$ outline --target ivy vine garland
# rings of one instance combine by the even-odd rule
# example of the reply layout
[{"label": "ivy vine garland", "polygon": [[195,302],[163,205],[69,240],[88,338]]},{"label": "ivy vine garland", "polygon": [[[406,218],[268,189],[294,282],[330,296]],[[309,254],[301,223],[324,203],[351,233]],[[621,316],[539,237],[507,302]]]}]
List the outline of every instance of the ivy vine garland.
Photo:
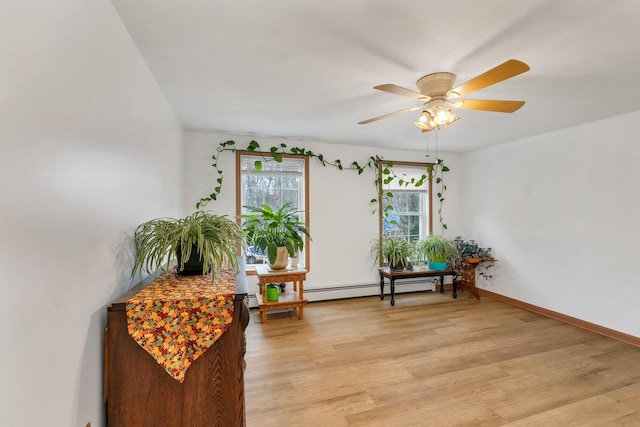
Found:
[{"label": "ivy vine garland", "polygon": [[[301,155],[317,159],[324,166],[332,166],[340,170],[348,169],[357,171],[358,175],[362,174],[367,168],[377,171],[382,161],[387,165],[382,169],[382,179],[377,172],[374,183],[378,189],[378,198],[371,198],[370,203],[374,204],[381,200],[390,201],[393,197],[392,191],[384,191],[381,184],[389,184],[396,180],[399,186],[404,187],[414,186],[421,187],[427,179],[435,179],[435,183],[441,187],[436,193],[439,203],[438,211],[439,219],[442,229],[446,231],[447,225],[442,218],[442,209],[446,187],[443,174],[450,170],[444,163],[442,159],[437,159],[436,163],[430,165],[431,171],[431,178],[425,173],[419,179],[413,178],[405,180],[393,172],[393,162],[384,160],[378,155],[369,157],[366,163],[361,164],[355,161],[351,162],[346,168],[340,160],[328,161],[323,154],[317,154],[304,148],[290,147],[283,143],[278,146],[273,146],[266,152],[261,151],[260,144],[253,139],[244,150],[240,150],[260,154],[265,161],[267,156],[272,157],[275,162],[282,162],[284,155]],[[224,152],[235,152],[239,150],[234,140],[230,140],[221,143],[212,157],[212,166],[217,174],[216,183],[212,193],[196,202],[196,209],[200,209],[211,201],[215,201],[221,191],[223,180],[223,171],[218,165],[219,156]],[[256,160],[253,165],[257,171],[262,171],[262,160]],[[386,217],[393,208],[390,202],[383,212]]]}]

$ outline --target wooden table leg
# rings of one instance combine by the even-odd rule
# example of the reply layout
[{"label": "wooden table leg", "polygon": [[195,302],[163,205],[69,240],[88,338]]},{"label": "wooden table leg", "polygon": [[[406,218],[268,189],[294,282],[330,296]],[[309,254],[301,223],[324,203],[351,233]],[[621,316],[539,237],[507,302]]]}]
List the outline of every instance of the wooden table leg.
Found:
[{"label": "wooden table leg", "polygon": [[[266,299],[266,285],[267,284],[259,283],[260,292],[262,295],[262,304],[266,304],[267,300]],[[265,324],[267,323],[267,313],[266,306],[262,307],[260,307],[260,311],[261,315],[262,323]]]},{"label": "wooden table leg", "polygon": [[457,283],[456,276],[455,273],[452,277],[453,296],[454,299],[457,298]]},{"label": "wooden table leg", "polygon": [[[300,280],[298,282],[298,291],[299,299],[302,300],[304,294],[303,285],[304,281]],[[298,308],[298,314],[299,320],[303,320],[304,318],[304,308],[301,304]]]},{"label": "wooden table leg", "polygon": [[394,306],[395,304],[395,281],[392,277],[390,280],[391,302],[391,305]]}]

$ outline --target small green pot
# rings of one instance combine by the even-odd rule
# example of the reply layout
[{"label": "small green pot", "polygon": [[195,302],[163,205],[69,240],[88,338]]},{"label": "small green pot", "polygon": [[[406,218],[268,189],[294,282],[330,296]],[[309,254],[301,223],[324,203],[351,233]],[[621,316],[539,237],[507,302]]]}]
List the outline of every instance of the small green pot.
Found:
[{"label": "small green pot", "polygon": [[275,284],[268,284],[266,287],[266,300],[272,302],[276,302],[279,300],[279,296],[281,291],[279,286]]}]

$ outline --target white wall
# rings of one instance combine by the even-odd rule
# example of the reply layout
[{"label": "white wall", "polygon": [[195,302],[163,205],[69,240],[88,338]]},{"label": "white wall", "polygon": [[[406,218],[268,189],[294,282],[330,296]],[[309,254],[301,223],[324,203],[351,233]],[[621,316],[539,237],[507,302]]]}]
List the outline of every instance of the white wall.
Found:
[{"label": "white wall", "polygon": [[[305,285],[305,289],[368,284],[379,282],[373,256],[370,251],[372,241],[378,237],[378,216],[372,213],[374,206],[368,202],[376,196],[374,171],[370,170],[360,175],[350,170],[339,171],[332,167],[324,167],[311,158],[310,167],[310,233],[313,240],[310,245],[310,270]],[[377,154],[388,160],[425,161],[425,152],[392,150],[358,146],[330,144],[314,142],[287,141],[282,139],[254,138],[217,133],[185,132],[185,211],[194,211],[197,200],[211,192],[217,176],[211,166],[211,156],[222,141],[234,140],[238,148],[244,149],[251,139],[256,139],[264,150],[284,142],[289,147],[301,147],[323,155],[329,160],[339,159],[347,166],[353,161],[363,164],[372,156]],[[222,191],[218,200],[205,207],[219,214],[235,216],[235,154],[227,152],[221,155],[218,163],[224,173]],[[449,189],[444,210],[445,217],[450,227],[447,236],[455,237],[459,197],[457,181],[459,156],[441,153],[440,157],[453,169],[446,176]],[[361,295],[363,291],[359,290],[349,293],[342,293],[335,296],[348,296]],[[440,229],[435,229],[438,224],[435,220],[434,232],[440,233]],[[319,298],[310,292],[309,299]]]},{"label": "white wall", "polygon": [[469,153],[463,156],[462,184],[465,188],[463,206],[464,234],[494,248],[498,261],[494,279],[481,285],[491,291],[635,336],[640,338],[640,289],[636,267],[640,237],[640,202],[637,171],[640,160],[640,111]]},{"label": "white wall", "polygon": [[3,371],[0,383],[0,426],[85,426],[88,421],[95,427],[104,426],[102,343],[107,303],[129,286],[130,261],[124,247],[136,224],[157,216],[182,214],[182,129],[109,1],[29,1],[0,3],[0,198],[0,261],[2,269],[2,308],[0,312],[0,365]]}]

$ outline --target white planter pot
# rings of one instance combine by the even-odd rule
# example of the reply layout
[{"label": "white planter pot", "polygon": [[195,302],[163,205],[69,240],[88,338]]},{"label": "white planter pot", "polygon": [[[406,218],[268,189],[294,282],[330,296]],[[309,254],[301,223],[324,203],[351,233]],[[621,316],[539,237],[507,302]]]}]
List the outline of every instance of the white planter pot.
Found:
[{"label": "white planter pot", "polygon": [[286,247],[277,247],[277,256],[275,261],[273,264],[269,263],[270,270],[283,270],[287,268],[288,262],[288,253]]}]

